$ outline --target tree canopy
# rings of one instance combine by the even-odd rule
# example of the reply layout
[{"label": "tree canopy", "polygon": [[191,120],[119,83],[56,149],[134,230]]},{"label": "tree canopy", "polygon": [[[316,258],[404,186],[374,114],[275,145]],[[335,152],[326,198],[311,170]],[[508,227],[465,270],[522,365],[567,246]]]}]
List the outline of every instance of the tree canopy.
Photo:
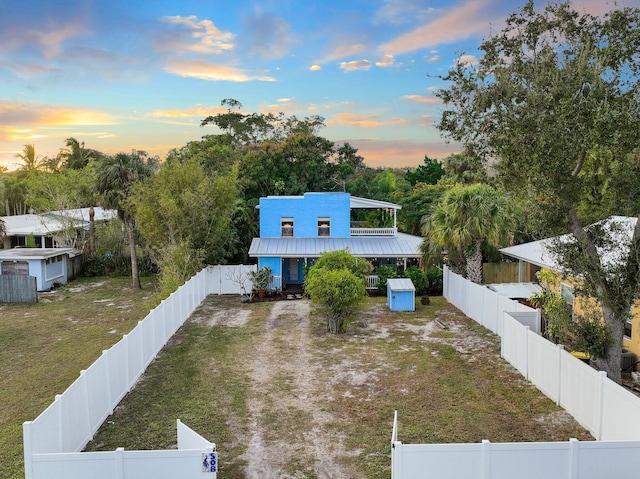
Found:
[{"label": "tree canopy", "polygon": [[[615,213],[623,196],[630,204],[639,205],[637,179],[630,179],[616,161],[633,166],[640,138],[640,98],[637,94],[640,80],[640,10],[628,8],[611,10],[601,18],[574,11],[568,2],[548,5],[541,13],[535,10],[533,0],[507,18],[505,28],[479,45],[484,54],[477,65],[459,62],[444,78],[450,85],[438,93],[446,105],[439,128],[449,137],[464,144],[468,151],[494,164],[499,179],[514,197],[524,197],[539,225],[545,225],[549,233],[568,231],[573,234],[586,261],[577,263],[569,260],[576,255],[558,248],[558,257],[566,274],[589,279],[592,283],[591,294],[600,301],[603,316],[613,339],[606,355],[598,363],[614,381],[620,379],[619,363],[624,321],[631,305],[630,298],[638,293],[639,265],[633,253],[622,260],[630,274],[614,279],[626,283],[621,287],[610,282],[611,276],[604,269],[600,250],[596,247],[603,230],[585,228],[591,221]],[[616,202],[611,201],[610,184],[630,182],[637,184],[623,192],[616,191]],[[635,252],[640,234],[639,221],[629,251]],[[620,289],[634,293],[621,296]],[[611,181],[599,182],[605,176]],[[630,213],[638,215],[637,207]]]}]

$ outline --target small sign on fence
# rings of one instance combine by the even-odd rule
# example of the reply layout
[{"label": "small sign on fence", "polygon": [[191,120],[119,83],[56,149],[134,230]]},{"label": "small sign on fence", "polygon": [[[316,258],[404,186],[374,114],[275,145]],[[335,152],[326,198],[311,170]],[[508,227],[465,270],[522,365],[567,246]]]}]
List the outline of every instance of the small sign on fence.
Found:
[{"label": "small sign on fence", "polygon": [[217,452],[213,452],[209,453],[202,453],[202,472],[210,473],[211,472],[217,472]]}]

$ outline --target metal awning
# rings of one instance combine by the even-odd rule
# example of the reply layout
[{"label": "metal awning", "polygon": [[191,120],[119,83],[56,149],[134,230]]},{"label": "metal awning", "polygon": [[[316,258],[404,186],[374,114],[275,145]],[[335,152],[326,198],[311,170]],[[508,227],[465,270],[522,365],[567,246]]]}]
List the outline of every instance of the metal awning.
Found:
[{"label": "metal awning", "polygon": [[315,237],[311,238],[280,237],[274,238],[254,238],[249,249],[249,257],[256,257],[309,258],[319,257],[325,252],[341,250],[348,250],[353,256],[371,258],[421,258],[420,247],[423,238],[400,233],[396,236],[381,237],[319,238]]}]

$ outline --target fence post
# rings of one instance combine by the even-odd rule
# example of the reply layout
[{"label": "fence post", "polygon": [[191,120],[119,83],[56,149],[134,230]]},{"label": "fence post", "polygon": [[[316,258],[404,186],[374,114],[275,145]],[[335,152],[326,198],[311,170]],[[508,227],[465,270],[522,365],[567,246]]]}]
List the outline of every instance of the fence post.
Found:
[{"label": "fence post", "polygon": [[530,327],[526,325],[525,330],[525,342],[524,346],[525,352],[524,350],[525,364],[525,378],[528,382],[529,378],[529,341]]},{"label": "fence post", "polygon": [[124,448],[120,447],[115,450],[115,470],[116,474],[114,479],[124,479],[125,475],[124,466]]},{"label": "fence post", "polygon": [[114,399],[111,386],[111,368],[109,358],[108,350],[103,350],[102,354],[105,360],[106,378],[103,379],[106,384],[107,395],[109,399],[109,406],[108,415],[113,414],[113,409]]},{"label": "fence post", "polygon": [[569,443],[569,479],[578,479],[579,465],[579,441],[575,438],[570,438]]},{"label": "fence post", "polygon": [[481,473],[480,475],[481,479],[491,479],[491,445],[490,441],[485,439],[486,440],[482,440],[482,460]]},{"label": "fence post", "polygon": [[[86,370],[80,370],[80,377],[82,381],[83,403],[85,407],[86,421],[87,430],[85,432],[85,438],[83,439],[83,443],[79,448],[78,445],[74,445],[75,451],[76,452],[84,447],[88,441],[92,438],[93,434],[93,426],[91,423],[91,407],[89,395],[89,388],[88,379],[86,374]],[[97,428],[101,425],[99,424],[95,427]]]},{"label": "fence post", "polygon": [[31,427],[32,421],[25,421],[23,424],[23,443],[24,465],[25,479],[33,479],[32,449],[32,440]]},{"label": "fence post", "polygon": [[562,359],[563,345],[558,344],[556,349],[557,353],[557,368],[558,374],[557,395],[557,399],[556,403],[559,407],[561,405],[562,383]]},{"label": "fence post", "polygon": [[604,392],[607,375],[605,371],[599,371],[599,377],[598,388],[599,386],[597,405],[597,435],[596,440],[602,440],[603,419],[604,407]]}]

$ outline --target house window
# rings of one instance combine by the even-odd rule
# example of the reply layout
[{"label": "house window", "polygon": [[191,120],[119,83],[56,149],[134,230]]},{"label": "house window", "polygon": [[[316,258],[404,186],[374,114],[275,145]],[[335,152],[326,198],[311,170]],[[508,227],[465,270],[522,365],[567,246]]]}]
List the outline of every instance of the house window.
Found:
[{"label": "house window", "polygon": [[573,287],[563,283],[560,283],[560,294],[563,300],[568,303],[571,307],[571,316],[573,316],[574,298],[574,289]]},{"label": "house window", "polygon": [[318,236],[330,236],[330,218],[328,217],[319,217],[318,220]]},{"label": "house window", "polygon": [[293,217],[282,217],[281,220],[281,233],[282,237],[293,237],[294,235],[294,221]]},{"label": "house window", "polygon": [[632,323],[631,319],[627,319],[625,322],[624,329],[624,334],[625,338],[630,339],[631,339],[632,335]]}]

